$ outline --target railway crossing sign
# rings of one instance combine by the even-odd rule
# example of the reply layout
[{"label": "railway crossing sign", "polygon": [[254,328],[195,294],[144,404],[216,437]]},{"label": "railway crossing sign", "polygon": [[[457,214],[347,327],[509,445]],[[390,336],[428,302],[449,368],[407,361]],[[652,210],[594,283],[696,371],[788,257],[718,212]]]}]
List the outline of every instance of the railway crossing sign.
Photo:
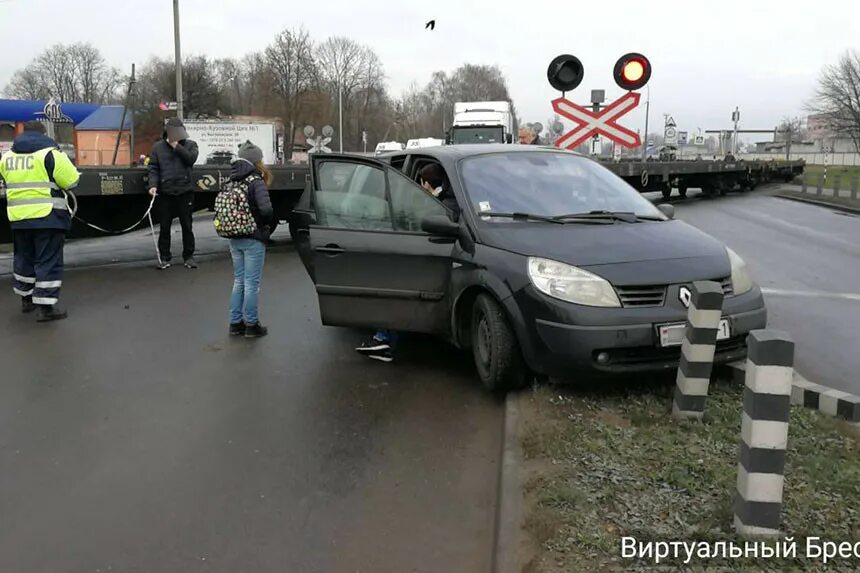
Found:
[{"label": "railway crossing sign", "polygon": [[555,112],[577,124],[576,128],[563,135],[556,141],[555,146],[561,148],[574,149],[593,136],[602,134],[617,144],[630,148],[636,148],[642,143],[638,134],[621,126],[617,122],[621,117],[632,110],[638,105],[640,98],[640,93],[629,92],[612,103],[602,110],[595,112],[561,97],[552,101],[552,105]]},{"label": "railway crossing sign", "polygon": [[316,153],[320,152],[325,153],[331,153],[332,151],[327,145],[331,142],[334,131],[332,127],[326,124],[322,129],[322,134],[318,136],[314,137],[316,131],[314,127],[308,124],[303,130],[306,139],[306,143],[310,145],[309,153]]}]

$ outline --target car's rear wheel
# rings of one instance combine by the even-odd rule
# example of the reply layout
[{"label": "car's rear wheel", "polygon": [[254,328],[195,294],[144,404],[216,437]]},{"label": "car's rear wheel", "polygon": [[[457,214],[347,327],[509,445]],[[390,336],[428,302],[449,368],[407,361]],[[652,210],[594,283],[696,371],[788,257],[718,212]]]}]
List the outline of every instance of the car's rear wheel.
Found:
[{"label": "car's rear wheel", "polygon": [[477,371],[484,386],[493,392],[502,392],[523,387],[527,381],[527,373],[516,338],[499,304],[488,295],[480,294],[475,301],[472,314],[472,348]]}]

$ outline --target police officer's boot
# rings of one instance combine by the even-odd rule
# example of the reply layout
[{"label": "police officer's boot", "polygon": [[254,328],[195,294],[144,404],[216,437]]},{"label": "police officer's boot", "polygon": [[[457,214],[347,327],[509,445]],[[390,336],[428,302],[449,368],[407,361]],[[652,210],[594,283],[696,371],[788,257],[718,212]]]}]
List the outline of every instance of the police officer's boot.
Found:
[{"label": "police officer's boot", "polygon": [[32,300],[32,296],[26,296],[22,298],[22,313],[28,313],[32,312],[36,310],[36,306]]},{"label": "police officer's boot", "polygon": [[63,309],[59,308],[55,305],[39,305],[39,313],[37,317],[37,322],[46,322],[60,320],[67,318],[67,312]]}]

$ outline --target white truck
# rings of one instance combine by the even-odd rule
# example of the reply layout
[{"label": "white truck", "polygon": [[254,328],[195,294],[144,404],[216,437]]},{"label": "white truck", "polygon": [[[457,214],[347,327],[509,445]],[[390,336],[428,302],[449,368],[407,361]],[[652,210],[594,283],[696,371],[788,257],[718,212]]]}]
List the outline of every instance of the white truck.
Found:
[{"label": "white truck", "polygon": [[485,102],[456,102],[454,106],[454,118],[451,130],[448,136],[449,142],[453,144],[474,143],[514,143],[516,127],[510,101],[487,101]]}]

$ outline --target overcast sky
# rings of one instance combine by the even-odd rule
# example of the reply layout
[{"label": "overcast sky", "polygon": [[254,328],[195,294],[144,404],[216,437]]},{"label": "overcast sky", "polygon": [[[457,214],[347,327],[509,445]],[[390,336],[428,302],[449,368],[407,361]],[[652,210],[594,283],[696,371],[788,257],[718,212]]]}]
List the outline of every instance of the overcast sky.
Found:
[{"label": "overcast sky", "polygon": [[[523,121],[545,121],[551,114],[550,100],[559,95],[548,85],[545,74],[549,60],[561,53],[575,53],[585,65],[585,80],[569,98],[584,104],[592,88],[606,88],[609,98],[622,95],[612,80],[612,66],[620,54],[641,51],[652,61],[650,126],[661,124],[664,113],[672,114],[681,130],[729,128],[733,107],[741,107],[741,128],[770,129],[783,117],[802,114],[823,64],[833,63],[846,48],[860,48],[860,7],[853,1],[822,0],[800,3],[765,0],[682,1],[482,0],[301,0],[180,0],[183,54],[205,54],[211,57],[237,56],[264,48],[281,28],[304,25],[315,39],[342,34],[373,47],[382,59],[392,92],[397,94],[414,82],[424,86],[433,70],[451,70],[464,63],[497,64],[503,71]],[[154,54],[167,57],[173,54],[172,0],[0,0],[0,86],[5,86],[13,72],[50,44],[89,41],[100,49],[110,63],[125,70]],[[645,130],[644,96],[640,108],[622,120],[629,128]],[[436,31],[425,31],[424,23],[435,18]]]}]

